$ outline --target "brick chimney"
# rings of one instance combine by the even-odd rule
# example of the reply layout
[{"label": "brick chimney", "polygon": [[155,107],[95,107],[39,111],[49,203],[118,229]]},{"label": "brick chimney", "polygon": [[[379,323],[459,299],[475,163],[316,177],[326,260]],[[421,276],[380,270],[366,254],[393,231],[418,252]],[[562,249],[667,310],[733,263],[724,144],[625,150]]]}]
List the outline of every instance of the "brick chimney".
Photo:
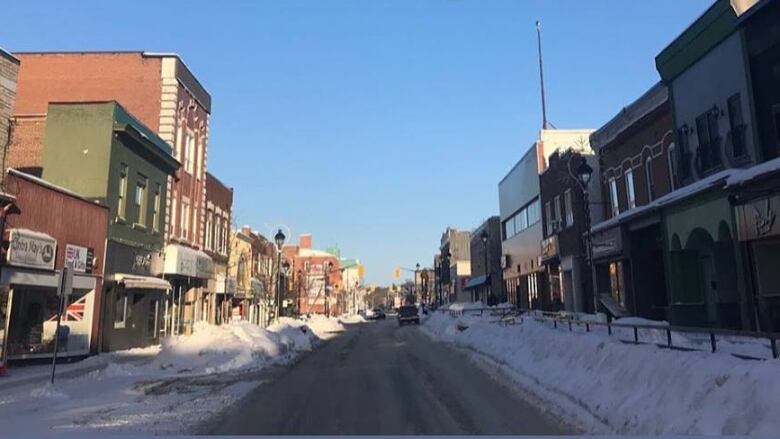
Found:
[{"label": "brick chimney", "polygon": [[312,247],[312,238],[311,234],[301,234],[299,237],[299,247],[302,249],[311,249]]}]

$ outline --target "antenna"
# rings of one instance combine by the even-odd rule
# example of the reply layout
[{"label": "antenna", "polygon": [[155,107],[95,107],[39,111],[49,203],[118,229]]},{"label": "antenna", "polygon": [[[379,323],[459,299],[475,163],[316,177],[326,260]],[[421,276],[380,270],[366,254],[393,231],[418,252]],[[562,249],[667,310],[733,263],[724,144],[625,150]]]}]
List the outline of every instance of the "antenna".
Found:
[{"label": "antenna", "polygon": [[548,123],[546,111],[545,89],[544,85],[543,64],[542,56],[541,35],[541,22],[537,20],[536,24],[538,47],[539,69],[540,74],[541,94],[542,118],[542,129],[548,129]]}]

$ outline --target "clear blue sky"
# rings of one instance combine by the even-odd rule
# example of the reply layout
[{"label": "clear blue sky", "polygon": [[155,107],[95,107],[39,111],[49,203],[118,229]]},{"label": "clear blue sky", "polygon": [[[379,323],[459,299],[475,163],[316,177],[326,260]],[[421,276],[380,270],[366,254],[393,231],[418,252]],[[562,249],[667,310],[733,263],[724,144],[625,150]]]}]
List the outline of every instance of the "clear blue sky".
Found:
[{"label": "clear blue sky", "polygon": [[208,169],[236,190],[234,207],[238,225],[248,224],[266,233],[276,224],[286,224],[294,233],[312,232],[315,247],[339,244],[344,256],[361,258],[367,266],[368,282],[391,283],[394,266],[431,265],[444,227],[474,228],[485,218],[498,212],[497,183],[538,136],[540,113],[535,20],[542,20],[549,119],[559,128],[597,128],[658,80],[653,57],[711,4],[709,0],[628,1],[624,0],[399,0],[188,1],[136,1],[120,3],[103,1],[67,1],[6,2],[3,7],[4,22],[0,30],[0,45],[9,50],[141,50],[179,53],[213,96]]}]

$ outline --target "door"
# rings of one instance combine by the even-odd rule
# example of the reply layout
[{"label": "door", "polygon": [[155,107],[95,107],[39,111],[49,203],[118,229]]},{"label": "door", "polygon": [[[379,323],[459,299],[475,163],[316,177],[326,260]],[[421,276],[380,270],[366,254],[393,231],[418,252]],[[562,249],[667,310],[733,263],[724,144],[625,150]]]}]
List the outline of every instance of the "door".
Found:
[{"label": "door", "polygon": [[719,320],[718,305],[717,282],[712,257],[709,255],[702,255],[700,258],[700,264],[702,275],[702,282],[705,295],[706,310],[708,322],[713,325],[717,325]]}]

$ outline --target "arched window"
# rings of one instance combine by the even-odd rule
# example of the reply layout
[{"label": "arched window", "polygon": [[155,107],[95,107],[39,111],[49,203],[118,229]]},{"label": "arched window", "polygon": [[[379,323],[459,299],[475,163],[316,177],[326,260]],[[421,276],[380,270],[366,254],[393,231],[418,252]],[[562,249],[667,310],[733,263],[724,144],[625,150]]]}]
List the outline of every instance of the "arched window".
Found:
[{"label": "arched window", "polygon": [[655,189],[653,172],[652,167],[652,156],[648,156],[645,161],[645,170],[646,182],[648,198],[648,202],[652,201],[655,197]]},{"label": "arched window", "polygon": [[676,148],[674,143],[671,143],[667,151],[667,162],[669,170],[670,184],[671,191],[676,189],[677,174],[676,171],[677,170],[676,155]]}]

